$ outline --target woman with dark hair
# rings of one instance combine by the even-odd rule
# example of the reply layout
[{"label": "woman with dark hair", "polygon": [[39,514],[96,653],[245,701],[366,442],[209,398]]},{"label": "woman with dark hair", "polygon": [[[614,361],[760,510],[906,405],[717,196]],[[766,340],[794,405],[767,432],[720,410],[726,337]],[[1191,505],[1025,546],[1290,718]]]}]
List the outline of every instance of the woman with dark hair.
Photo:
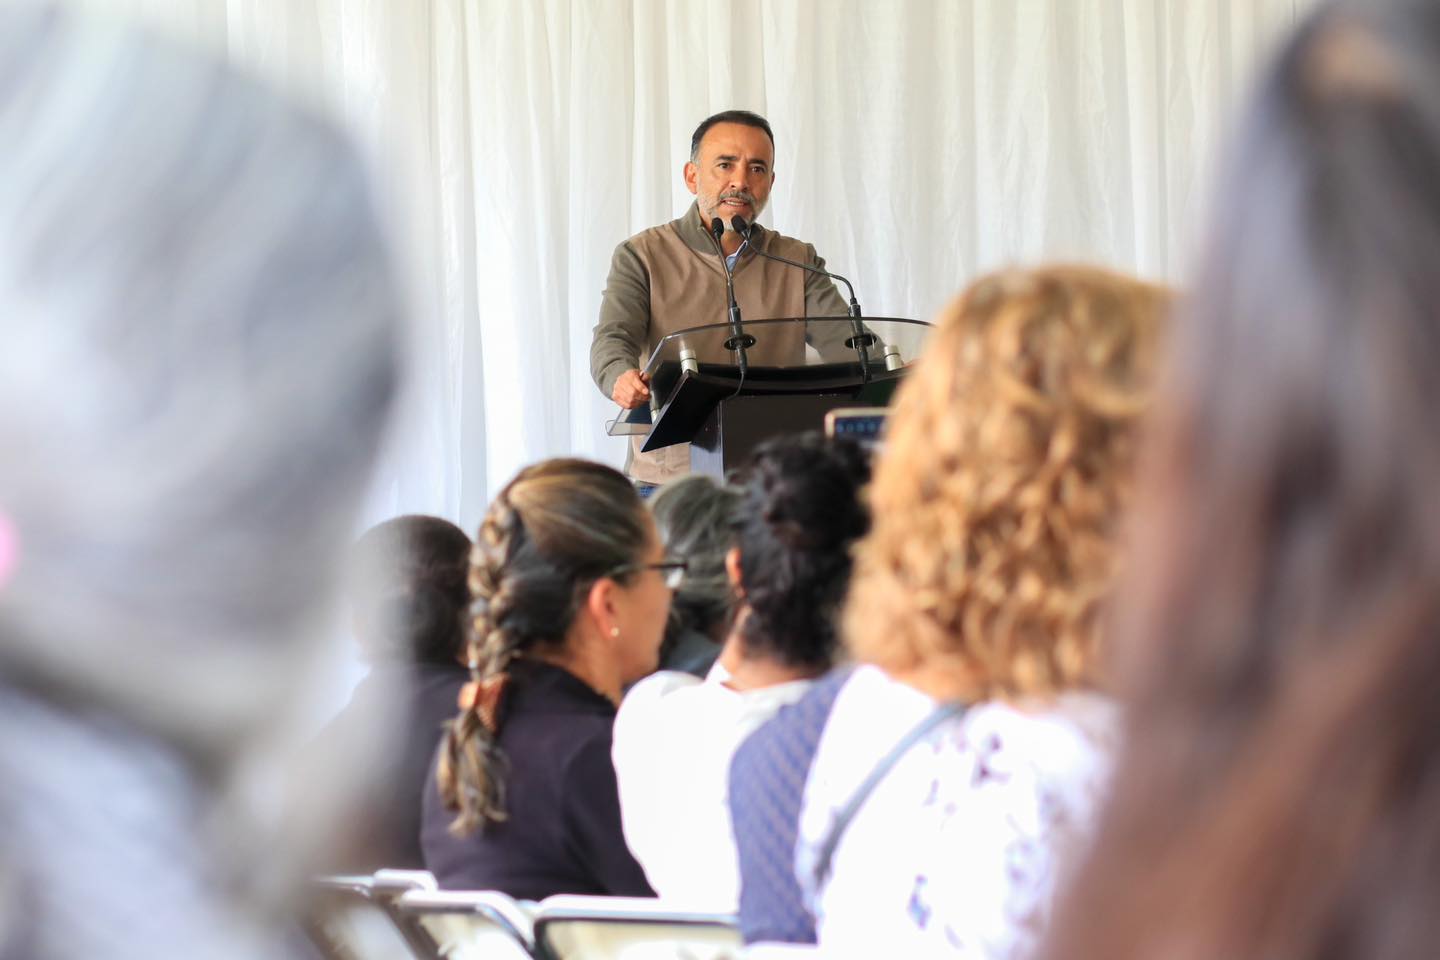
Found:
[{"label": "woman with dark hair", "polygon": [[[350,597],[354,633],[370,669],[345,707],[318,740],[319,749],[330,749],[331,737],[347,735],[352,726],[374,730],[372,741],[360,756],[365,774],[354,795],[355,812],[346,818],[348,841],[331,867],[348,872],[369,872],[381,867],[422,869],[420,842],[420,802],[435,748],[445,722],[454,716],[458,694],[468,677],[465,668],[465,612],[469,604],[467,580],[471,541],[459,527],[436,516],[408,515],[390,519],[366,531],[353,546]],[[378,715],[387,718],[383,731],[368,722]]]},{"label": "woman with dark hair", "polygon": [[1148,405],[1159,336],[1169,298],[1163,288],[1088,266],[1003,271],[978,280],[942,316],[924,354],[898,393],[870,494],[875,527],[856,549],[856,572],[844,614],[845,640],[858,665],[835,698],[807,777],[796,846],[796,874],[813,909],[819,945],[855,955],[1025,957],[1043,928],[1056,880],[1084,839],[1107,773],[1115,720],[1099,669],[1102,610],[1119,563],[1118,524],[1128,502],[1139,422]]},{"label": "woman with dark hair", "polygon": [[715,668],[703,682],[688,674],[663,672],[645,679],[628,693],[616,719],[614,753],[626,839],[658,893],[734,909],[738,896],[738,870],[726,799],[730,759],[742,740],[784,705],[799,698],[815,678],[830,668],[837,644],[836,617],[850,577],[850,544],[868,528],[868,515],[858,495],[869,474],[867,456],[856,444],[808,434],[775,439],[759,448],[751,462],[725,563],[741,608]]},{"label": "woman with dark hair", "polygon": [[350,600],[356,636],[365,659],[371,663],[406,662],[451,666],[465,662],[465,609],[469,606],[468,575],[471,540],[458,526],[439,517],[406,514],[383,522],[366,531],[353,546]]},{"label": "woman with dark hair", "polygon": [[422,840],[425,862],[444,888],[500,890],[520,899],[539,900],[557,893],[650,895],[650,886],[624,844],[610,752],[612,724],[622,688],[654,670],[673,588],[684,566],[665,559],[650,516],[631,483],[614,469],[582,460],[555,459],[526,468],[494,499],[482,523],[468,574],[473,614],[468,659],[473,678],[461,694],[462,708],[444,738],[435,761],[435,782],[424,792]]},{"label": "woman with dark hair", "polygon": [[1092,855],[1055,927],[1050,956],[1069,958],[1408,958],[1434,955],[1440,935],[1440,595],[1440,518],[1434,490],[1440,481],[1440,313],[1440,7],[1430,1],[1325,3],[1284,46],[1259,88],[1231,159],[1193,297],[1179,318],[1136,522],[1136,560],[1116,622],[1130,717],[1113,797]]},{"label": "woman with dark hair", "polygon": [[684,579],[674,596],[661,653],[661,669],[679,671],[703,677],[715,663],[735,612],[734,596],[725,567],[725,557],[731,545],[733,520],[740,500],[740,492],[705,475],[696,474],[666,483],[650,500],[650,507],[667,554],[687,564]]}]

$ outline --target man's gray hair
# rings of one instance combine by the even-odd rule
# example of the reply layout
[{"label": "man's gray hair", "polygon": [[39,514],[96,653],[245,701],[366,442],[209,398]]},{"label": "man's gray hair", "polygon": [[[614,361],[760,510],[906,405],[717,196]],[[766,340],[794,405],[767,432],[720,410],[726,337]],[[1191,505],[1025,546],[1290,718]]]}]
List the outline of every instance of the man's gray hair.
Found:
[{"label": "man's gray hair", "polygon": [[741,499],[740,490],[697,474],[666,483],[652,498],[650,504],[660,538],[668,555],[685,560],[688,565],[685,578],[673,598],[667,629],[667,641],[672,641],[687,630],[709,635],[719,625],[728,623],[733,612],[734,592],[725,569],[725,556],[733,542],[732,522]]}]

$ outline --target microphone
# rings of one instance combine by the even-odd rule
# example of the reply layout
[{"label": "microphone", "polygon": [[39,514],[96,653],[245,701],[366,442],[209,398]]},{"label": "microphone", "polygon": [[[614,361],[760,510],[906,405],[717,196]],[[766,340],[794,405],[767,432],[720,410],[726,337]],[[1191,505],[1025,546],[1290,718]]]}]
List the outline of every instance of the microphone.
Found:
[{"label": "microphone", "polygon": [[749,246],[750,250],[758,256],[784,263],[839,281],[844,284],[849,294],[849,313],[852,318],[859,318],[862,314],[852,284],[843,276],[826,271],[813,265],[793,260],[763,251],[750,244],[752,224],[748,224],[743,218],[737,215],[731,219],[732,229],[743,237],[745,242],[742,246]]},{"label": "microphone", "polygon": [[726,279],[728,303],[728,321],[732,335],[725,341],[724,346],[737,354],[737,364],[742,388],[748,370],[747,348],[757,343],[754,338],[744,333],[742,325],[741,312],[734,293],[733,274],[721,242],[724,231],[724,222],[717,216],[709,224],[709,233],[719,255]]},{"label": "microphone", "polygon": [[[861,320],[862,313],[854,292],[853,286],[848,279],[815,266],[763,251],[750,244],[752,224],[747,223],[742,216],[736,215],[731,220],[731,228],[744,238],[741,250],[747,247],[758,256],[784,263],[843,283],[849,293],[849,313],[852,323],[852,336],[847,344],[857,351],[861,364],[862,378],[868,382],[870,378],[868,348],[878,342],[878,337],[866,331]],[[719,227],[723,232],[723,223]],[[714,223],[719,223],[718,217]]]}]

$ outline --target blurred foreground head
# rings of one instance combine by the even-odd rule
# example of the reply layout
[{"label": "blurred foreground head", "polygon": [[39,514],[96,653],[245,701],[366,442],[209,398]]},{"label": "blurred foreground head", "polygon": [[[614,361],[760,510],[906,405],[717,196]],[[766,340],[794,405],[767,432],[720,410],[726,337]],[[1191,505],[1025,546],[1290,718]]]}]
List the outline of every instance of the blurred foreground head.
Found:
[{"label": "blurred foreground head", "polygon": [[870,494],[875,526],[860,543],[846,615],[845,636],[855,656],[934,696],[977,698],[1043,696],[1094,683],[1100,615],[1117,571],[1119,523],[1130,499],[1140,420],[1149,407],[1160,336],[1170,298],[1165,289],[1119,274],[1080,265],[1002,271],[980,279],[941,315],[929,346],[897,397]]},{"label": "blurred foreground head", "polygon": [[1431,955],[1440,933],[1440,592],[1440,430],[1440,94],[1440,7],[1431,1],[1322,4],[1279,52],[1252,102],[1221,190],[1201,272],[1178,327],[1138,522],[1135,576],[1126,582],[1120,631],[1133,710],[1127,749],[1096,854],[1055,932],[1054,957],[1392,958]]},{"label": "blurred foreground head", "polygon": [[[120,27],[83,20],[72,12],[8,5],[0,13],[0,501],[0,869],[14,913],[0,913],[0,941],[27,955],[143,955],[242,952],[247,940],[206,896],[244,872],[238,855],[270,856],[246,841],[248,802],[315,679],[328,598],[396,384],[397,293],[360,164],[338,132],[223,65]],[[187,939],[210,924],[213,944],[201,952]]]}]

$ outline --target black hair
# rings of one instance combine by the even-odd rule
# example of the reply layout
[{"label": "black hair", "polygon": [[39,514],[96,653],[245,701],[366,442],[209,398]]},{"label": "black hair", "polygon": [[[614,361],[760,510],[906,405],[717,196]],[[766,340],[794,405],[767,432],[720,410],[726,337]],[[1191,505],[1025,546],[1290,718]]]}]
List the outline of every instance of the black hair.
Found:
[{"label": "black hair", "polygon": [[740,552],[740,585],[749,613],[741,627],[747,657],[768,657],[790,666],[827,668],[837,648],[837,615],[848,588],[852,564],[851,546],[869,528],[869,514],[859,495],[870,474],[869,457],[857,443],[843,438],[828,440],[816,431],[775,438],[758,447],[746,471],[743,500],[737,513],[735,542]]},{"label": "black hair", "polygon": [[767,136],[774,148],[775,139],[770,125],[766,119],[752,111],[733,109],[715,114],[707,118],[699,124],[692,135],[690,156],[693,163],[698,157],[698,151],[705,134],[714,126],[721,123],[734,123],[762,130]]},{"label": "black hair", "polygon": [[351,593],[361,645],[368,659],[457,664],[464,654],[466,612],[469,602],[467,579],[471,541],[459,527],[438,517],[406,514],[374,526],[359,538],[352,551],[357,574]]}]

